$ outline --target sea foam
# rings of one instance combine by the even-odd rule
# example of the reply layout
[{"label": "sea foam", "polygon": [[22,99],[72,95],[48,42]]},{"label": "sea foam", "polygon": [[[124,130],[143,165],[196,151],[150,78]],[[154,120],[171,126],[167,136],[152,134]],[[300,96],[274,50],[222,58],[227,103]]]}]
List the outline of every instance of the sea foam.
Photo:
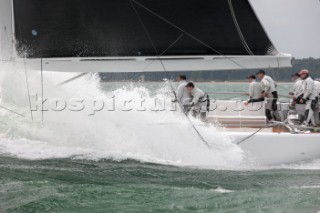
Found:
[{"label": "sea foam", "polygon": [[[243,162],[243,153],[241,149],[232,143],[231,139],[219,133],[214,126],[205,126],[195,119],[191,122],[197,125],[202,136],[210,144],[210,148],[203,142],[190,123],[179,109],[175,110],[162,110],[164,103],[171,104],[172,95],[168,83],[164,82],[161,86],[152,91],[142,84],[135,85],[134,83],[125,86],[121,85],[115,88],[108,89],[108,82],[103,89],[96,75],[88,75],[63,86],[55,86],[61,82],[78,74],[76,73],[56,73],[44,72],[44,97],[49,100],[56,99],[67,100],[78,98],[86,101],[99,100],[108,100],[115,96],[115,104],[121,105],[124,100],[141,100],[142,95],[145,100],[145,110],[137,110],[133,103],[133,110],[127,111],[122,109],[97,111],[94,115],[90,114],[90,107],[76,112],[68,110],[56,111],[50,110],[43,112],[43,124],[41,110],[33,111],[31,120],[25,72],[23,65],[16,65],[12,67],[2,66],[1,72],[2,104],[7,107],[21,113],[24,117],[2,110],[0,110],[7,125],[1,126],[0,153],[30,160],[56,158],[80,158],[93,160],[106,159],[118,160],[131,159],[140,161],[182,166],[192,166],[204,168],[238,168]],[[35,98],[42,98],[40,72],[27,70],[29,86],[32,103],[32,108],[35,108]],[[154,110],[155,99],[159,102],[156,107],[160,106],[159,110]]]}]

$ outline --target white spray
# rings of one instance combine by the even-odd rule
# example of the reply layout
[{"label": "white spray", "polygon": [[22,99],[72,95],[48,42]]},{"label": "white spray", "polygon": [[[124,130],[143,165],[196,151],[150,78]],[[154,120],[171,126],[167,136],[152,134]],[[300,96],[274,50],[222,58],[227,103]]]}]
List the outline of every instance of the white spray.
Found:
[{"label": "white spray", "polygon": [[[211,149],[207,147],[199,138],[187,120],[181,112],[172,110],[170,104],[170,92],[168,86],[164,83],[162,88],[157,90],[154,94],[143,86],[130,85],[126,87],[123,86],[115,90],[102,89],[95,75],[83,77],[61,87],[55,85],[75,75],[67,73],[44,73],[44,97],[49,100],[66,100],[68,106],[63,111],[49,109],[44,112],[43,125],[41,121],[41,110],[33,111],[31,121],[31,117],[24,66],[21,64],[14,67],[2,65],[1,70],[2,105],[7,107],[23,115],[23,117],[5,110],[1,109],[2,120],[8,125],[1,126],[2,136],[0,140],[0,152],[21,158],[32,159],[63,158],[75,157],[95,160],[104,159],[121,160],[126,159],[185,166],[198,166],[208,168],[230,168],[239,166],[243,159],[243,152],[227,138],[221,134],[213,127],[200,127],[201,133],[211,145]],[[38,103],[34,100],[41,98],[41,81],[39,72],[27,70],[28,80],[30,88],[32,110]],[[85,109],[78,111],[70,110],[70,100],[84,100]],[[123,100],[134,100],[128,103],[133,110],[127,110]],[[112,110],[112,104],[108,106],[109,102],[117,105],[116,110]],[[155,106],[155,97],[158,97],[159,104]],[[50,104],[46,103],[45,109],[50,108]],[[199,122],[194,120],[194,122],[201,126]],[[158,112],[154,107],[159,107]],[[105,105],[100,104],[104,101]]]}]

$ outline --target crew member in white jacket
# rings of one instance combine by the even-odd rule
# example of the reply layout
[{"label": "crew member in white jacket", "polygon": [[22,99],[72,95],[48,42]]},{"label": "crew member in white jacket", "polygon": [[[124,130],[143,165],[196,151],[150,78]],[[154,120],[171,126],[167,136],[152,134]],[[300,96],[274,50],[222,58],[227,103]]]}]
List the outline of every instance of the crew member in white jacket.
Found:
[{"label": "crew member in white jacket", "polygon": [[262,96],[266,98],[267,101],[266,106],[266,114],[268,121],[272,121],[274,119],[278,121],[282,120],[281,119],[279,114],[277,110],[277,106],[278,94],[276,88],[276,83],[271,77],[266,75],[264,70],[260,70],[256,75],[257,75],[257,77],[261,79]]},{"label": "crew member in white jacket", "polygon": [[[292,92],[291,92],[288,94],[293,96],[293,101],[296,102],[297,97],[299,97],[303,92],[303,90],[302,85],[303,81],[300,77],[300,74],[298,73],[296,73],[291,76],[291,79],[294,83]],[[297,101],[300,102],[300,100]]]},{"label": "crew member in white jacket", "polygon": [[193,117],[197,117],[200,116],[200,119],[205,122],[207,117],[207,113],[209,112],[210,104],[210,100],[208,94],[207,94],[197,87],[191,82],[189,82],[186,86],[187,91],[190,92],[191,96],[192,96],[192,100],[190,104],[190,110],[192,114]]},{"label": "crew member in white jacket", "polygon": [[315,82],[315,88],[317,91],[318,102],[319,100],[320,102],[320,79],[315,79],[314,84]]},{"label": "crew member in white jacket", "polygon": [[303,82],[303,94],[300,100],[300,104],[306,103],[305,120],[303,124],[304,126],[308,126],[313,125],[311,126],[316,126],[314,115],[318,102],[317,92],[314,81],[310,76],[310,72],[308,70],[304,69],[299,73]]},{"label": "crew member in white jacket", "polygon": [[256,77],[255,75],[251,75],[246,78],[248,80],[249,84],[249,91],[248,96],[249,94],[249,100],[244,103],[246,106],[250,103],[260,102],[264,101],[264,97],[262,95],[262,90],[261,85],[260,83],[256,81]]},{"label": "crew member in white jacket", "polygon": [[188,82],[187,81],[187,77],[184,75],[180,75],[178,79],[179,83],[178,89],[177,87],[176,97],[173,101],[173,102],[177,102],[178,101],[181,105],[185,111],[186,112],[189,107],[190,103],[191,103],[192,99],[190,92],[187,91],[186,86]]}]

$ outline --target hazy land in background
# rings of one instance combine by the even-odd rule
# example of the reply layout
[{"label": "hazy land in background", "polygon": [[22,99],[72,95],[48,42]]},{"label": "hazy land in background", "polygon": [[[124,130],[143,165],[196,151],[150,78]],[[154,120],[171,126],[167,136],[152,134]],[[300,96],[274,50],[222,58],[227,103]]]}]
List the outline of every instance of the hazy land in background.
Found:
[{"label": "hazy land in background", "polygon": [[[147,72],[133,73],[100,73],[101,81],[161,81],[165,78],[174,79],[181,74],[186,74],[190,80],[194,81],[209,82],[213,81],[220,82],[228,81],[233,82],[245,81],[245,77],[249,75],[257,72],[257,70],[231,70],[227,71],[208,71],[186,72],[172,72],[168,73],[168,76],[163,72],[145,73]],[[293,66],[292,68],[272,69],[266,69],[267,74],[273,77],[277,81],[286,82],[290,81],[291,75],[294,73],[306,68],[310,70],[313,78],[320,78],[320,58],[318,59],[313,58],[297,59],[294,58],[292,62]]]}]

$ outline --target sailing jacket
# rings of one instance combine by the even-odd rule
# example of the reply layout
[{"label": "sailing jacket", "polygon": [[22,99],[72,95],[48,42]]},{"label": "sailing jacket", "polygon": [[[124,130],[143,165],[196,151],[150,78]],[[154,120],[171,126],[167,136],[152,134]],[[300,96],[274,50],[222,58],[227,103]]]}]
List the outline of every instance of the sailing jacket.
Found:
[{"label": "sailing jacket", "polygon": [[262,91],[261,84],[257,82],[255,81],[257,80],[255,80],[251,82],[249,86],[249,95],[250,99],[258,99],[262,98]]},{"label": "sailing jacket", "polygon": [[268,94],[272,93],[276,91],[276,82],[269,76],[265,75],[261,81],[261,85],[262,91],[263,91]]},{"label": "sailing jacket", "polygon": [[317,94],[317,90],[316,90],[314,85],[315,85],[314,81],[311,77],[307,77],[307,78],[303,80],[303,99],[306,100],[314,100],[316,98]]},{"label": "sailing jacket", "polygon": [[206,98],[206,93],[204,92],[200,89],[196,87],[191,91],[191,96],[193,97],[192,102],[193,105],[197,105],[199,103],[203,102]]},{"label": "sailing jacket", "polygon": [[188,82],[186,81],[181,81],[177,89],[177,101],[179,101],[182,105],[186,105],[192,101],[192,98],[190,93],[186,90],[185,86],[186,86]]},{"label": "sailing jacket", "polygon": [[316,96],[319,97],[320,97],[320,82],[318,81],[314,81],[314,84],[316,92]]},{"label": "sailing jacket", "polygon": [[295,81],[293,88],[293,93],[295,97],[296,97],[300,96],[303,92],[303,80],[301,78],[297,78]]}]

